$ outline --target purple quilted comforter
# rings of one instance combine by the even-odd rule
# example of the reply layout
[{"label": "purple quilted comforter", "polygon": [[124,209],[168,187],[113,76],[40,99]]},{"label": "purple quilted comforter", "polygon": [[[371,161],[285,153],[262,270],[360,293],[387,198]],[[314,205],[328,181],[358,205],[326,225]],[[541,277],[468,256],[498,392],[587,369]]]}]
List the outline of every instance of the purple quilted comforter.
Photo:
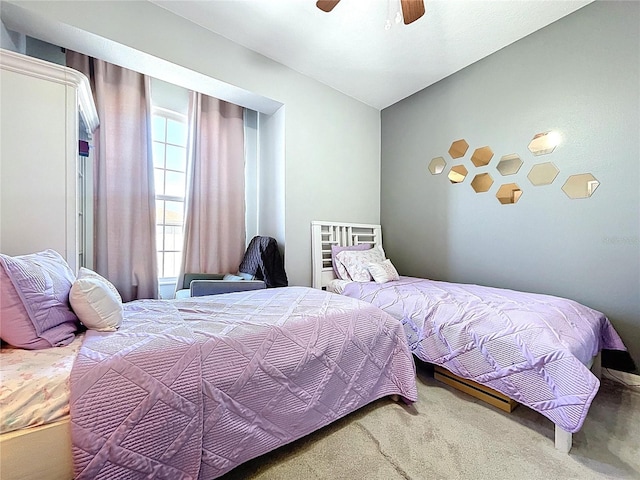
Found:
[{"label": "purple quilted comforter", "polygon": [[125,304],[125,321],[118,332],[88,332],[71,373],[71,416],[74,465],[76,478],[95,479],[131,478],[208,479],[216,478],[243,462],[303,436],[380,397],[397,393],[409,401],[417,400],[413,363],[400,322],[367,303],[317,290],[295,287],[187,299],[182,301],[145,300]]},{"label": "purple quilted comforter", "polygon": [[364,300],[381,308],[402,322],[412,351],[421,360],[443,366],[455,374],[490,387],[543,414],[566,431],[575,432],[581,428],[589,407],[599,387],[599,381],[586,366],[602,348],[625,350],[625,346],[608,320],[603,314],[570,300],[555,297],[473,285],[447,283],[401,276],[400,280],[382,284],[353,282],[346,285],[343,295]]}]

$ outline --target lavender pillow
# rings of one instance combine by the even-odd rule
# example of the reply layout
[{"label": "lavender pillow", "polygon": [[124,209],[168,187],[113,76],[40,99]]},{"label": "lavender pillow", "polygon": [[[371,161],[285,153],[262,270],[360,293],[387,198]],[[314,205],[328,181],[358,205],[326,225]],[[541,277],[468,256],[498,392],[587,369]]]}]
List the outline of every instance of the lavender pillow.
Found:
[{"label": "lavender pillow", "polygon": [[[29,349],[37,349],[67,345],[73,340],[78,324],[78,319],[71,309],[69,302],[69,293],[75,276],[62,256],[52,249],[34,254],[12,257],[0,253],[0,266],[2,270],[2,297],[3,303],[0,307],[1,318],[0,322],[0,337],[8,343],[17,347]],[[5,298],[9,301],[5,305]]]},{"label": "lavender pillow", "polygon": [[10,279],[6,273],[4,268],[0,266],[0,338],[8,344],[27,349],[40,349],[52,347],[47,340],[38,337],[21,300]]},{"label": "lavender pillow", "polygon": [[336,262],[336,255],[342,251],[361,251],[368,250],[372,248],[371,244],[364,243],[360,244],[351,246],[331,246],[331,254],[332,264],[334,272],[339,279],[346,280],[352,280],[348,274],[342,265]]}]

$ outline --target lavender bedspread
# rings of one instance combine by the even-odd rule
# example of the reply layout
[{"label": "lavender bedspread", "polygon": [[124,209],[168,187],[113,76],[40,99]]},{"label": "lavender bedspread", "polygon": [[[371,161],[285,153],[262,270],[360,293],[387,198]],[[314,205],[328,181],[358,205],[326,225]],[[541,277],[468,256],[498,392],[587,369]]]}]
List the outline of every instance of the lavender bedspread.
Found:
[{"label": "lavender bedspread", "polygon": [[367,303],[318,290],[294,287],[195,298],[179,301],[148,300],[125,303],[125,321],[118,332],[88,332],[71,373],[71,421],[75,477],[89,479],[134,478],[213,479],[248,460],[305,435],[386,394],[398,394],[413,402],[417,399],[413,362],[401,323]]},{"label": "lavender bedspread", "polygon": [[381,308],[402,322],[412,351],[421,360],[443,366],[455,374],[488,386],[541,413],[565,430],[573,433],[581,428],[589,407],[599,387],[599,381],[585,365],[603,348],[625,350],[625,346],[608,320],[603,314],[573,301],[556,297],[473,285],[445,283],[402,276],[399,281],[382,284],[351,282],[344,288],[343,295],[364,300]]}]

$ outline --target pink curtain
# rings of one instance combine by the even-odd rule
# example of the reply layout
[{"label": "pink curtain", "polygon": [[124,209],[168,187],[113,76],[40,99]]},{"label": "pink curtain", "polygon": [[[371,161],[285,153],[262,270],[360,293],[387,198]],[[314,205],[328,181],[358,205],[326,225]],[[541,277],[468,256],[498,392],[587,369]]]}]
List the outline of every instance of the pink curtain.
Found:
[{"label": "pink curtain", "polygon": [[155,233],[155,199],[153,183],[153,165],[151,144],[149,79],[142,74],[73,52],[67,51],[67,65],[81,71],[90,78],[101,125],[95,135],[95,263],[97,272],[109,279],[119,290],[124,301],[158,297],[157,261]]},{"label": "pink curtain", "polygon": [[191,92],[190,109],[190,153],[191,167],[188,180],[183,255],[177,288],[182,288],[182,277],[184,273],[236,273],[246,247],[245,226],[244,144],[243,108],[196,92]]}]

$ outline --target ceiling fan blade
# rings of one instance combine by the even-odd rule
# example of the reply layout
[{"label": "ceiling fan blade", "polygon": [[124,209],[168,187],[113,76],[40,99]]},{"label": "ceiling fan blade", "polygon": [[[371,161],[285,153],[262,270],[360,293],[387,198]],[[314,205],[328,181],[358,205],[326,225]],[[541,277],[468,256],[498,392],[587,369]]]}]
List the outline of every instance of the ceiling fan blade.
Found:
[{"label": "ceiling fan blade", "polygon": [[401,0],[402,11],[404,20],[404,24],[408,25],[415,21],[424,15],[425,11],[424,0]]},{"label": "ceiling fan blade", "polygon": [[331,12],[334,7],[338,4],[340,0],[318,0],[316,4],[317,7],[321,10],[325,12]]}]

